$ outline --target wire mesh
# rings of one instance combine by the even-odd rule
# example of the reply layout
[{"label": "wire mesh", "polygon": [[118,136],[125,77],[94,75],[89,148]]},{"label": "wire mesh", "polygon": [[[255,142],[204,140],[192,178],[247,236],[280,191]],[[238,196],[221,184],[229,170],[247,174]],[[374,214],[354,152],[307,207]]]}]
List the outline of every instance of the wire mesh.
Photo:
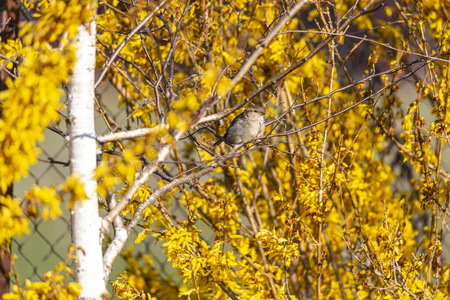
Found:
[{"label": "wire mesh", "polygon": [[[71,242],[71,236],[70,213],[69,208],[64,204],[59,205],[63,211],[63,216],[45,221],[41,218],[36,219],[30,218],[30,234],[15,238],[12,242],[11,251],[18,258],[14,265],[19,281],[18,283],[15,276],[11,276],[11,285],[16,283],[25,288],[25,280],[40,281],[43,275],[57,266],[59,262],[66,260]],[[44,140],[38,146],[41,150],[38,162],[30,167],[29,174],[14,186],[13,197],[23,199],[25,192],[35,185],[48,186],[61,184],[69,175],[69,169],[66,165],[54,162],[68,162],[68,148],[64,139],[50,130],[46,130]],[[150,236],[138,245],[133,245],[136,256],[142,260],[144,254],[152,256],[155,268],[159,271],[161,276],[166,278],[173,274],[173,270],[166,262],[161,249],[155,245],[155,239]],[[118,108],[118,97],[111,87],[103,86],[103,90],[100,94],[103,99],[109,99],[105,103],[104,109],[115,121],[120,122],[126,117],[126,111],[124,107]],[[119,256],[114,263],[110,278],[112,280],[125,269],[125,261]],[[99,134],[108,132],[99,114],[96,114],[96,129]],[[131,235],[125,248],[129,247],[130,243],[133,243],[139,231],[135,230]],[[71,281],[75,280],[73,273],[67,280]],[[65,130],[64,125],[59,124],[61,129]],[[111,292],[111,284],[108,287]]]}]

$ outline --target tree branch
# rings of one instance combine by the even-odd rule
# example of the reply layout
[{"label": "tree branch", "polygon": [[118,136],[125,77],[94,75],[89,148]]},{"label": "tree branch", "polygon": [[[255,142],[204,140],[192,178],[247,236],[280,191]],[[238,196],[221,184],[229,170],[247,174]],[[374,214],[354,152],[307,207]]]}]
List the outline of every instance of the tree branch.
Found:
[{"label": "tree branch", "polygon": [[[203,117],[194,124],[196,125],[209,122],[213,122],[221,119],[227,116],[235,111],[247,103],[256,96],[265,90],[272,85],[276,83],[284,78],[290,73],[304,64],[308,60],[316,54],[323,48],[328,45],[329,41],[336,36],[330,35],[321,43],[315,48],[306,56],[302,59],[292,65],[282,72],[273,77],[267,82],[261,86],[243,100],[237,104],[233,107],[226,111],[221,112]],[[363,15],[371,12],[372,10],[369,11],[365,9],[372,5],[376,0],[371,0],[365,7],[356,14],[341,25],[335,32],[341,32],[346,28],[356,19]],[[381,3],[377,8],[381,7]]]},{"label": "tree branch", "polygon": [[151,134],[155,134],[167,131],[169,129],[169,125],[167,124],[161,124],[151,128],[141,128],[133,130],[128,131],[116,132],[110,133],[103,135],[97,137],[97,141],[100,143],[114,142],[126,139],[132,139],[140,137],[147,136]]},{"label": "tree branch", "polygon": [[110,58],[101,72],[95,83],[94,88],[94,89],[97,88],[105,76],[107,72],[116,58],[119,54],[120,52],[136,33],[152,18],[155,14],[167,1],[168,0],[162,0],[155,8],[152,12],[143,19],[141,23],[140,23],[131,31],[117,48],[111,56]]}]

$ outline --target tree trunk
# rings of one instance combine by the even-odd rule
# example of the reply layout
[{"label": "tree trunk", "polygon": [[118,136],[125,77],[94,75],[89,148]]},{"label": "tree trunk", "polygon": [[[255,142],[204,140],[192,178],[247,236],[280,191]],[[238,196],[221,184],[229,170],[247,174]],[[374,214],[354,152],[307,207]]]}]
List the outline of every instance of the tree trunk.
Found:
[{"label": "tree trunk", "polygon": [[76,253],[79,260],[76,266],[76,280],[82,286],[81,299],[100,299],[106,291],[102,262],[102,252],[100,234],[100,228],[101,220],[98,213],[98,204],[96,192],[97,183],[93,176],[96,166],[96,138],[94,122],[94,92],[96,39],[95,20],[88,26],[80,26],[76,39],[77,53],[77,60],[69,89],[68,105],[70,125],[69,133],[70,139],[70,151],[71,173],[80,176],[88,199],[77,202],[72,213],[72,241],[77,248]]}]

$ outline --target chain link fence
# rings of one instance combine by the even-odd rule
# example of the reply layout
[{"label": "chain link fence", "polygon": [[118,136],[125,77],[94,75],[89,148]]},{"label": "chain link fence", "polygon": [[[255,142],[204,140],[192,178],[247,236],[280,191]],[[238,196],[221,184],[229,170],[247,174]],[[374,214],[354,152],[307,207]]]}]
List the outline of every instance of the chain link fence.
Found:
[{"label": "chain link fence", "polygon": [[[36,219],[30,218],[30,234],[13,239],[11,248],[12,254],[17,256],[17,260],[14,265],[15,270],[10,271],[17,272],[20,286],[25,286],[25,280],[40,281],[43,274],[55,268],[59,262],[66,260],[71,240],[70,210],[63,202],[60,206],[64,215],[56,219],[45,221],[41,218]],[[38,145],[42,149],[37,163],[30,168],[28,176],[15,185],[13,193],[14,197],[23,199],[25,191],[29,190],[33,185],[46,186],[57,185],[63,182],[69,175],[69,167],[56,162],[68,162],[68,148],[64,139],[50,130],[45,131],[45,140]],[[151,236],[139,244],[134,244],[134,240],[139,232],[137,231],[130,237],[125,249],[132,243],[134,251],[141,260],[144,254],[152,256],[155,267],[165,279],[174,274],[174,270],[166,261],[160,248],[155,246],[155,240]],[[123,105],[118,109],[118,99],[117,95],[111,86],[102,86],[100,96],[105,105],[103,108],[115,121],[120,122],[126,117],[127,113]],[[119,256],[113,266],[113,270],[110,279],[114,281],[118,274],[125,270],[125,260]],[[96,134],[102,134],[108,132],[106,127],[100,115],[96,113]],[[15,276],[11,276],[11,284],[17,284]],[[65,130],[62,120],[59,129]],[[75,280],[73,273],[68,280]],[[109,283],[108,290],[113,289]]]}]

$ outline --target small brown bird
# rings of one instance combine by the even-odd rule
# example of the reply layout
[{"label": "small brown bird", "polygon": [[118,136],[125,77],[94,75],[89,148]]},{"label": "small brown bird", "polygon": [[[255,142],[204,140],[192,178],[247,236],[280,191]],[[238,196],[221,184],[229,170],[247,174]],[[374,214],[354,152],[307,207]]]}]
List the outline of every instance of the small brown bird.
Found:
[{"label": "small brown bird", "polygon": [[[251,142],[255,140],[263,134],[265,129],[265,110],[263,107],[255,106],[250,106],[245,109],[243,113],[234,118],[223,137],[226,141],[233,145],[238,145],[247,143]],[[218,140],[213,146],[220,144],[223,140]]]}]

